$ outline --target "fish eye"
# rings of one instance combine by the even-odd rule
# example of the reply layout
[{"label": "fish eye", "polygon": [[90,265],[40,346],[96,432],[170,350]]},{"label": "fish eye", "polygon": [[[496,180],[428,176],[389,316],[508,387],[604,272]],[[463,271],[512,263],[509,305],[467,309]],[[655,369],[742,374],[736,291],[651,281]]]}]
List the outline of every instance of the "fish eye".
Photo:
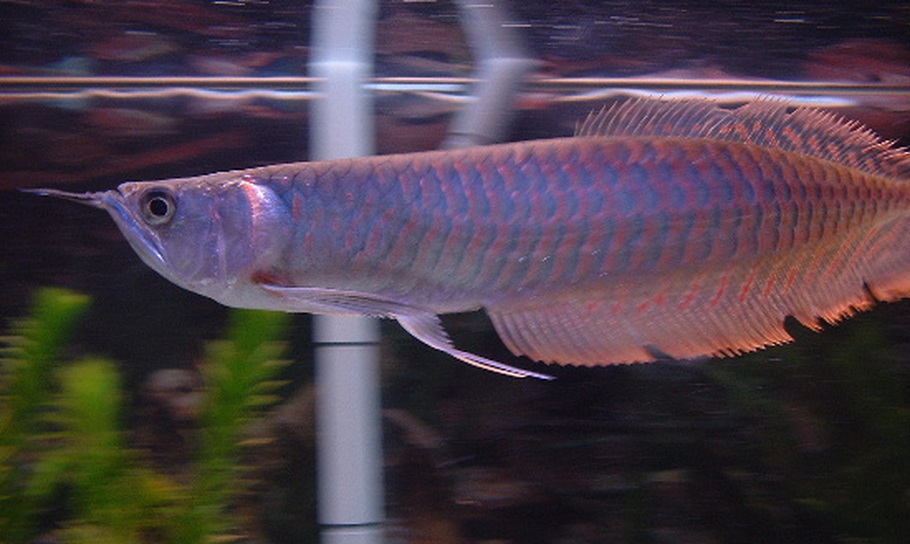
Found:
[{"label": "fish eye", "polygon": [[142,199],[142,209],[144,218],[147,223],[151,225],[162,225],[170,221],[174,214],[176,209],[176,204],[175,200],[171,194],[162,190],[152,190],[145,194]]}]

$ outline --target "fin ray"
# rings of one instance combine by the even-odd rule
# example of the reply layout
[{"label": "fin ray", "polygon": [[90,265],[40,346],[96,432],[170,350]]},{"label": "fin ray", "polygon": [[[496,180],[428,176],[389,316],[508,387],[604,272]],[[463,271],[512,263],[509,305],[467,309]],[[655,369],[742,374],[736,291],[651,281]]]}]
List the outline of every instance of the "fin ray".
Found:
[{"label": "fin ray", "polygon": [[[771,260],[759,258],[729,262],[723,267],[683,270],[656,276],[624,276],[581,290],[541,294],[524,302],[498,300],[484,306],[504,343],[514,352],[540,361],[584,365],[599,365],[647,362],[665,358],[683,360],[706,356],[730,356],[793,340],[784,328],[785,317],[792,316],[810,329],[819,330],[823,323],[832,323],[881,301],[893,300],[910,294],[910,279],[904,271],[910,266],[910,258],[899,241],[910,238],[910,218],[899,217],[859,240],[848,242],[846,248],[820,245]],[[866,260],[833,258],[839,252],[869,256]],[[843,263],[820,272],[818,264],[833,261]]]},{"label": "fin ray", "polygon": [[899,179],[910,177],[910,153],[906,148],[896,147],[893,142],[881,139],[872,131],[858,122],[847,120],[833,113],[811,108],[797,108],[789,113],[785,103],[771,99],[752,101],[736,109],[724,109],[707,100],[680,100],[668,101],[643,99],[622,102],[590,114],[576,129],[576,136],[587,137],[598,136],[707,138],[730,142],[758,145],[802,154],[842,164],[870,174]]}]

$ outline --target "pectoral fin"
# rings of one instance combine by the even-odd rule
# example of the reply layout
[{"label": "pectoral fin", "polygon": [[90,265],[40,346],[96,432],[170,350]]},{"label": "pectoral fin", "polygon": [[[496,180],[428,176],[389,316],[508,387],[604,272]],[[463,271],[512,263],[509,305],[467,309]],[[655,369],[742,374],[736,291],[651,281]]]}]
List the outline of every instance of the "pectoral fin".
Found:
[{"label": "pectoral fin", "polygon": [[260,284],[261,288],[276,297],[281,299],[295,311],[318,314],[341,315],[356,315],[374,317],[394,318],[399,314],[416,310],[407,305],[373,295],[354,291],[309,287],[289,287],[266,284]]},{"label": "pectoral fin", "polygon": [[290,287],[262,284],[261,288],[277,297],[283,299],[287,306],[306,312],[322,314],[351,315],[391,318],[396,319],[406,331],[425,344],[471,365],[487,370],[513,377],[532,377],[549,380],[551,376],[517,368],[455,348],[436,314],[391,300],[360,292],[310,287]]}]

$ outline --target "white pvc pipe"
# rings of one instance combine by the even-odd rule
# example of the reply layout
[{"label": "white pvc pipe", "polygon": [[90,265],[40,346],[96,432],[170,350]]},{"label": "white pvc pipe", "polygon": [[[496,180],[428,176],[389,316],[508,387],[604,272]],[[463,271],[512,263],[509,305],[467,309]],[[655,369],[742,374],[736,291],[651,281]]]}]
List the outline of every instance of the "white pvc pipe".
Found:
[{"label": "white pvc pipe", "polygon": [[[383,495],[378,356],[378,325],[373,319],[329,316],[315,317],[314,338],[316,343],[318,520],[322,528],[321,539],[324,544],[377,544],[382,541]],[[362,84],[372,76],[373,41],[376,7],[373,0],[319,0],[313,11],[313,56],[309,66],[310,75],[319,78],[315,86],[320,98],[313,102],[310,148],[312,159],[329,159],[371,155],[374,151],[371,101]]]}]

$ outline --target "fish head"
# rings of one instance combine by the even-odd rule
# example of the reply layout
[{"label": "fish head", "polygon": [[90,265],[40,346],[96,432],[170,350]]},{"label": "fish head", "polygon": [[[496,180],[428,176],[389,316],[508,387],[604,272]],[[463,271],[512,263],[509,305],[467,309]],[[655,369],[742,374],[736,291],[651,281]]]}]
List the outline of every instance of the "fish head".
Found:
[{"label": "fish head", "polygon": [[225,174],[147,182],[125,182],[113,190],[89,193],[74,193],[45,189],[30,192],[72,200],[106,210],[139,256],[146,264],[173,283],[231,306],[242,306],[243,288],[250,285],[256,272],[273,267],[282,254],[291,228],[287,208],[272,189],[248,177]]}]

